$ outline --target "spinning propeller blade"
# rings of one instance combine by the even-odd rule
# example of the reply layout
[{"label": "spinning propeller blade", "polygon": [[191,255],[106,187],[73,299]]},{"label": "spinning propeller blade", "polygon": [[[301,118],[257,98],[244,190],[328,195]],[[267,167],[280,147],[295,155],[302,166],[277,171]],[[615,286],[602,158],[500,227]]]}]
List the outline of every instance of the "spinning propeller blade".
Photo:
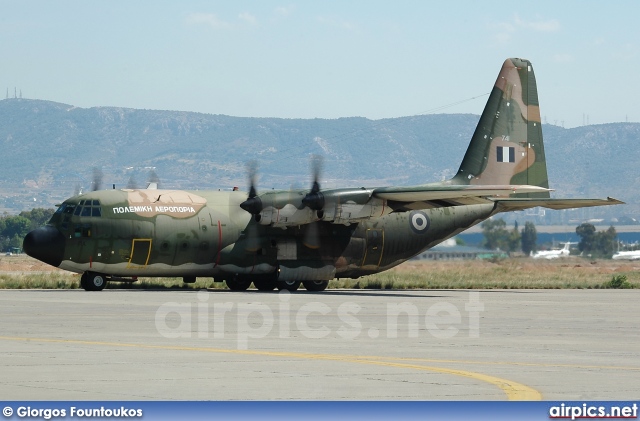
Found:
[{"label": "spinning propeller blade", "polygon": [[101,189],[103,178],[103,173],[101,169],[97,167],[93,168],[92,190],[92,191],[96,191]]},{"label": "spinning propeller blade", "polygon": [[240,204],[240,207],[253,215],[257,215],[261,212],[263,208],[261,200],[258,196],[256,188],[257,168],[257,161],[252,161],[247,164],[247,169],[249,181],[249,192],[247,200],[246,200]]},{"label": "spinning propeller blade", "polygon": [[323,164],[323,158],[319,155],[312,155],[311,160],[311,166],[313,177],[312,187],[309,193],[303,198],[302,203],[311,209],[316,211],[320,211],[323,209],[325,202],[324,197],[320,190],[321,190],[319,182]]},{"label": "spinning propeller blade", "polygon": [[[321,175],[323,164],[323,157],[320,155],[311,155],[311,166],[313,181],[310,192],[301,200],[303,204],[316,212],[316,216],[320,219],[323,215],[322,214],[325,203],[324,196],[321,192],[321,188],[319,182]],[[306,227],[306,232],[304,236],[303,243],[307,248],[316,249],[320,247],[320,240],[318,222],[313,222]]]},{"label": "spinning propeller blade", "polygon": [[247,200],[246,200],[240,204],[241,208],[254,216],[250,221],[245,230],[247,238],[245,249],[248,251],[253,252],[257,251],[260,247],[260,240],[258,230],[258,223],[262,209],[262,202],[258,196],[256,187],[257,171],[257,161],[250,161],[247,165],[247,172],[249,180],[249,192]]}]

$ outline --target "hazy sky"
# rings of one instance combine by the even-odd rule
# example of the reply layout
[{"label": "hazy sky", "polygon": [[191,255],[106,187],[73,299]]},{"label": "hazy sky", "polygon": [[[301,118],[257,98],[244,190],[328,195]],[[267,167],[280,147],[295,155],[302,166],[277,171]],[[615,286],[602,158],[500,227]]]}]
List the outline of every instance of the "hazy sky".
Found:
[{"label": "hazy sky", "polygon": [[13,96],[14,86],[27,98],[44,99],[82,107],[105,106],[192,111],[239,116],[300,118],[330,118],[360,116],[376,119],[430,113],[481,113],[486,97],[444,107],[489,92],[505,57],[524,57],[532,61],[538,82],[542,116],[550,123],[579,126],[588,118],[590,124],[640,120],[640,2],[636,1],[352,1],[100,1],[0,0],[0,88]]}]

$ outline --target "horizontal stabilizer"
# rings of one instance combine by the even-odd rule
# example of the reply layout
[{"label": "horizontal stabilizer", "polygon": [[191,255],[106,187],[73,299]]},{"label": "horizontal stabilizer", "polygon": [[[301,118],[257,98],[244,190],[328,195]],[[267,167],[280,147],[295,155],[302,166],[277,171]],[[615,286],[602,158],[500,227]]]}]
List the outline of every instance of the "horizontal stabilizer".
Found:
[{"label": "horizontal stabilizer", "polygon": [[542,207],[557,210],[576,208],[590,207],[612,205],[624,204],[624,202],[609,197],[606,199],[535,199],[519,198],[499,199],[495,200],[497,203],[497,208],[498,212],[502,212],[522,210],[537,207]]}]

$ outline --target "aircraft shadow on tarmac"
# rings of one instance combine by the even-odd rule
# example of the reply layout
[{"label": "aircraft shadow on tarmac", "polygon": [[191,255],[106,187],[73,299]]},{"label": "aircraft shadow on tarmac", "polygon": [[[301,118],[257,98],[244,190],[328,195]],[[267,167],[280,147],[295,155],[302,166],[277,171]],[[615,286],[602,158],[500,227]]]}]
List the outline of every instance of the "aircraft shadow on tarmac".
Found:
[{"label": "aircraft shadow on tarmac", "polygon": [[[321,292],[301,290],[291,293],[292,295],[307,296],[320,296],[325,295],[348,297],[346,296],[357,297],[420,298],[444,298],[451,297],[451,295],[432,295],[429,293],[443,293],[478,292],[483,294],[488,293],[527,294],[537,293],[535,290],[487,290],[465,289],[443,289],[415,290],[366,290],[343,289],[339,290],[326,290]],[[278,290],[270,291],[249,290],[241,291],[233,291],[226,289],[200,288],[202,289],[176,287],[172,288],[171,287],[163,288],[159,287],[149,288],[133,288],[107,288],[107,290],[116,291],[139,292],[176,292],[191,293],[205,290],[212,293],[255,295],[261,295],[265,294],[269,295],[278,294]],[[410,291],[413,293],[406,293]]]}]

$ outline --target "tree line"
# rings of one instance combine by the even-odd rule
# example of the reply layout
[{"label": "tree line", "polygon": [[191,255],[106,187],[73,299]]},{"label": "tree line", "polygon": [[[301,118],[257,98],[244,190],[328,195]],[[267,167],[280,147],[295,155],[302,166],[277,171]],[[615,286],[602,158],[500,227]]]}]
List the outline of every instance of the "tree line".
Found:
[{"label": "tree line", "polygon": [[[484,237],[484,241],[483,246],[488,249],[512,252],[522,251],[526,255],[530,255],[537,251],[537,232],[535,226],[532,222],[526,222],[522,230],[518,229],[517,221],[512,229],[508,229],[504,219],[490,219],[481,224]],[[589,223],[583,223],[576,228],[576,233],[580,238],[578,245],[578,249],[583,255],[592,257],[603,258],[610,258],[615,251],[617,232],[613,226],[603,231],[597,231],[594,225]]]},{"label": "tree line", "polygon": [[11,251],[16,248],[21,249],[23,240],[27,233],[32,230],[47,223],[55,211],[55,209],[36,208],[30,211],[23,211],[18,215],[12,216],[7,214],[0,216],[0,250],[4,252]]}]

